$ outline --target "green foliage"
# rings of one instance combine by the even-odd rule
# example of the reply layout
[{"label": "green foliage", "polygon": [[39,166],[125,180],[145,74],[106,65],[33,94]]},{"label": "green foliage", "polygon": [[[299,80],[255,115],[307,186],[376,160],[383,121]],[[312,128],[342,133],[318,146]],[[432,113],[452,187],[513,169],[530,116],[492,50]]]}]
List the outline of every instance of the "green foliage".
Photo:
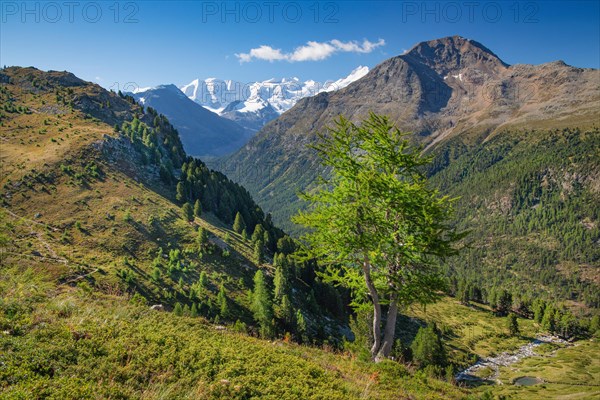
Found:
[{"label": "green foliage", "polygon": [[233,226],[233,230],[237,233],[242,233],[242,231],[245,231],[246,225],[244,220],[243,217],[240,212],[237,212]]},{"label": "green foliage", "polygon": [[[429,187],[427,180],[421,170],[430,160],[421,156],[421,149],[410,146],[407,136],[391,125],[387,118],[373,114],[359,126],[341,117],[314,147],[322,158],[324,166],[331,168],[331,178],[323,179],[319,189],[301,196],[310,203],[308,211],[301,211],[293,220],[311,230],[301,238],[309,246],[305,249],[306,259],[315,258],[329,267],[326,278],[351,288],[356,303],[368,301],[366,293],[373,302],[374,311],[375,343],[373,356],[379,352],[381,314],[380,301],[397,304],[426,303],[433,302],[444,285],[437,261],[456,253],[453,244],[464,236],[453,229],[449,222],[452,212],[450,200]],[[390,339],[384,353],[391,351]]]},{"label": "green foliage", "polygon": [[208,283],[208,277],[205,271],[202,271],[200,274],[199,278],[198,283],[201,288],[206,288]]},{"label": "green foliage", "polygon": [[293,253],[296,249],[296,247],[294,241],[289,236],[285,235],[285,236],[279,239],[277,243],[277,251],[283,254],[288,255]]},{"label": "green foliage", "polygon": [[173,314],[177,316],[183,316],[183,308],[181,304],[182,303],[177,302],[173,310]]},{"label": "green foliage", "polygon": [[434,324],[431,324],[420,328],[411,346],[413,358],[421,367],[432,366],[444,366],[446,363],[446,352],[442,340],[441,335],[437,330]]},{"label": "green foliage", "polygon": [[180,202],[184,202],[187,200],[187,196],[184,182],[180,181],[179,181],[176,186],[176,200]]},{"label": "green foliage", "polygon": [[264,262],[264,245],[262,240],[259,240],[255,242],[254,249],[254,259],[256,263],[260,265]]},{"label": "green foliage", "polygon": [[257,224],[254,229],[252,236],[251,235],[252,242],[256,243],[258,241],[264,241],[264,235],[265,231],[262,225],[263,224]]},{"label": "green foliage", "polygon": [[[448,195],[459,198],[455,205],[458,229],[470,229],[472,244],[456,257],[447,261],[446,274],[458,283],[464,279],[488,293],[493,289],[511,288],[512,294],[526,295],[532,299],[551,300],[557,302],[568,300],[583,302],[589,307],[600,307],[600,287],[582,273],[590,265],[596,265],[600,259],[600,248],[594,245],[600,238],[600,225],[591,221],[599,221],[598,196],[591,183],[595,180],[590,174],[600,162],[600,158],[595,149],[600,146],[599,130],[562,129],[549,131],[523,131],[501,132],[481,142],[465,143],[459,138],[452,139],[434,150],[434,160],[427,171],[432,182]],[[538,307],[533,307],[539,323],[542,316]]]},{"label": "green foliage", "polygon": [[264,213],[244,188],[233,182],[221,173],[211,170],[200,160],[189,157],[184,160],[181,166],[181,173],[176,192],[180,198],[194,202],[198,199],[202,206],[202,211],[211,212],[226,224],[234,224],[234,217],[239,214],[244,223],[251,227],[257,224],[262,224],[274,238],[278,239],[283,236],[283,232],[274,226],[271,221],[266,218]]},{"label": "green foliage", "polygon": [[199,199],[196,199],[195,203],[194,204],[194,215],[199,218],[202,214],[202,207]]},{"label": "green foliage", "polygon": [[549,332],[555,332],[556,328],[556,312],[554,308],[550,305],[549,305],[545,308],[544,315],[542,321],[542,325],[543,329]]},{"label": "green foliage", "polygon": [[304,315],[301,310],[297,310],[296,315],[296,321],[298,340],[302,343],[306,343],[308,340],[308,330],[306,321],[304,317]]},{"label": "green foliage", "polygon": [[512,295],[506,290],[502,290],[499,295],[496,302],[496,311],[499,315],[504,316],[508,314],[512,307]]},{"label": "green foliage", "polygon": [[259,324],[261,337],[268,338],[272,337],[274,333],[273,318],[273,309],[271,296],[263,271],[258,269],[254,277],[254,289],[252,293],[252,309],[255,321]]},{"label": "green foliage", "polygon": [[208,238],[208,234],[206,230],[201,225],[198,229],[197,233],[196,240],[197,245],[201,248],[209,242]]},{"label": "green foliage", "polygon": [[182,218],[187,221],[191,223],[194,219],[194,213],[192,205],[188,202],[187,202],[183,204],[182,209]]},{"label": "green foliage", "polygon": [[229,310],[227,299],[227,297],[225,289],[223,285],[221,285],[217,297],[217,302],[219,309],[219,316],[223,319],[228,319],[230,315]]},{"label": "green foliage", "polygon": [[294,319],[294,311],[293,306],[290,300],[290,297],[286,294],[281,297],[280,312],[280,316],[284,323],[288,328],[293,329]]},{"label": "green foliage", "polygon": [[596,315],[594,315],[591,320],[590,322],[589,331],[591,334],[595,334],[599,332],[600,330],[600,316]]},{"label": "green foliage", "polygon": [[196,318],[194,317],[197,317],[199,315],[198,308],[196,303],[193,303],[191,308],[190,311],[190,317]]},{"label": "green foliage", "polygon": [[510,313],[507,318],[507,328],[510,336],[518,336],[520,332],[519,326],[518,323],[517,315],[513,313]]},{"label": "green foliage", "polygon": [[276,262],[276,267],[274,281],[274,299],[277,301],[281,301],[282,298],[289,293],[290,289],[289,274],[289,265],[286,256],[282,254],[275,256]]},{"label": "green foliage", "polygon": [[533,305],[534,319],[536,322],[541,323],[544,315],[544,311],[546,306],[546,304],[544,300],[539,298],[534,301]]}]

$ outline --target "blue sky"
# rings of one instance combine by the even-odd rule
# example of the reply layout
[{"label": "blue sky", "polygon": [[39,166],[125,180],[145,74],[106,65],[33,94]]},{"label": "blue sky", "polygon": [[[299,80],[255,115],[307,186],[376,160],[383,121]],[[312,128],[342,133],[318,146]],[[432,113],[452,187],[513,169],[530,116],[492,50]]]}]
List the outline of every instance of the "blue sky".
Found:
[{"label": "blue sky", "polygon": [[560,59],[573,66],[598,68],[600,64],[600,7],[598,1],[478,1],[396,1],[380,2],[290,1],[212,2],[108,1],[44,2],[1,2],[0,57],[2,65],[34,66],[41,69],[68,70],[87,80],[95,81],[107,88],[121,88],[131,82],[142,87],[166,83],[185,84],[196,78],[216,77],[247,82],[275,77],[296,77],[321,81],[341,78],[359,65],[373,66],[408,49],[418,42],[456,34],[481,42],[508,63],[542,63]]}]

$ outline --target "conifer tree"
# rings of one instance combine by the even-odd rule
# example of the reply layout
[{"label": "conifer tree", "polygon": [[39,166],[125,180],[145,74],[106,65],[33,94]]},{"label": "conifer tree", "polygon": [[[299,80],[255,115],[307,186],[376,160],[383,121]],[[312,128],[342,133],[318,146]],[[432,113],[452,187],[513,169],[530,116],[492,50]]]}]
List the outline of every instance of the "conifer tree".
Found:
[{"label": "conifer tree", "polygon": [[258,224],[256,225],[251,238],[252,238],[252,242],[256,242],[259,240],[264,241],[264,233],[265,231],[262,225],[260,224]]},{"label": "conifer tree", "polygon": [[199,278],[198,283],[201,288],[206,288],[208,283],[208,279],[207,275],[205,271],[202,271],[200,274]]},{"label": "conifer tree", "polygon": [[178,316],[182,316],[183,314],[183,309],[181,303],[177,302],[173,310],[174,315]]},{"label": "conifer tree", "polygon": [[264,262],[264,253],[263,244],[262,240],[259,240],[255,242],[254,251],[254,258],[256,263],[260,265]]},{"label": "conifer tree", "polygon": [[245,230],[246,226],[245,222],[240,212],[238,211],[235,218],[234,222],[233,227],[234,232],[240,234]]},{"label": "conifer tree", "polygon": [[190,312],[190,317],[194,317],[194,318],[198,316],[198,308],[196,303],[193,303]]},{"label": "conifer tree", "polygon": [[268,231],[264,231],[263,235],[263,239],[264,245],[267,249],[271,249],[272,245],[271,240],[271,236],[269,232]]},{"label": "conifer tree", "polygon": [[186,193],[185,186],[184,182],[180,181],[177,183],[176,190],[176,200],[180,202],[185,202],[187,199]]},{"label": "conifer tree", "polygon": [[514,313],[510,313],[507,318],[507,326],[510,336],[515,336],[519,335],[520,331],[518,323],[517,315]]},{"label": "conifer tree", "polygon": [[279,239],[277,242],[277,250],[282,253],[288,255],[294,252],[295,248],[295,245],[293,241],[289,236],[285,235],[284,237]]},{"label": "conifer tree", "polygon": [[261,337],[270,338],[273,334],[273,327],[272,323],[273,317],[273,309],[271,297],[265,278],[263,271],[258,269],[254,277],[254,289],[252,293],[252,309],[254,316],[254,318],[259,325]]},{"label": "conifer tree", "polygon": [[429,365],[445,366],[446,361],[446,356],[445,351],[440,334],[435,327],[433,323],[427,326],[419,328],[416,336],[411,346],[414,360],[418,362],[423,367]]},{"label": "conifer tree", "polygon": [[[276,268],[274,279],[274,299],[277,301],[281,301],[284,295],[288,294],[289,287],[288,278],[284,269],[286,265],[282,265],[281,258]],[[283,260],[286,257],[282,254]]]},{"label": "conifer tree", "polygon": [[217,302],[219,307],[219,314],[222,319],[227,319],[229,316],[229,311],[225,289],[223,285],[221,285],[220,288],[217,298]]},{"label": "conifer tree", "polygon": [[191,223],[194,219],[194,214],[192,205],[188,202],[186,202],[182,207],[182,215],[183,219]]},{"label": "conifer tree", "polygon": [[544,310],[546,306],[545,302],[541,299],[536,299],[533,304],[534,319],[536,322],[541,323],[544,315]]},{"label": "conifer tree", "polygon": [[591,334],[594,334],[600,331],[600,316],[596,315],[595,315],[591,318],[590,322],[589,329],[588,329]]},{"label": "conifer tree", "polygon": [[200,226],[198,229],[197,236],[196,240],[199,247],[201,247],[206,244],[208,243],[208,235],[206,231],[203,227]]},{"label": "conifer tree", "polygon": [[511,309],[512,305],[512,295],[506,290],[502,290],[497,300],[497,305],[496,310],[499,315],[504,316],[502,315],[507,315]]},{"label": "conifer tree", "polygon": [[293,325],[293,320],[294,316],[293,307],[288,295],[284,294],[281,300],[281,307],[280,305],[281,312],[281,316],[287,326],[290,327]]},{"label": "conifer tree", "polygon": [[543,328],[547,331],[551,333],[555,332],[556,328],[556,321],[555,317],[556,315],[554,308],[550,305],[548,305],[545,309],[543,318],[541,323]]},{"label": "conifer tree", "polygon": [[194,215],[197,217],[201,217],[202,211],[202,207],[199,199],[197,199],[194,204]]},{"label": "conifer tree", "polygon": [[303,314],[301,310],[297,310],[296,315],[296,330],[298,338],[301,343],[307,343],[308,341],[308,334],[307,325]]}]

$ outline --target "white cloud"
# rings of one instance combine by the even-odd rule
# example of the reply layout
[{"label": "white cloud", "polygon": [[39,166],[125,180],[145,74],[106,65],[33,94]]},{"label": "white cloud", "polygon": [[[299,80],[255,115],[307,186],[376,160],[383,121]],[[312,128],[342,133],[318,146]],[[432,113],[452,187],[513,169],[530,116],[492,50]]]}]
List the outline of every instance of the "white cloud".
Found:
[{"label": "white cloud", "polygon": [[248,62],[255,60],[278,61],[285,60],[289,62],[314,61],[324,60],[334,54],[340,52],[369,53],[378,47],[386,45],[382,38],[375,42],[371,42],[366,39],[361,43],[354,41],[343,42],[339,40],[335,39],[327,42],[322,42],[310,41],[305,45],[295,48],[293,52],[288,53],[284,53],[279,49],[275,49],[267,45],[261,45],[260,47],[252,49],[247,53],[235,54],[241,63]]},{"label": "white cloud", "polygon": [[249,62],[253,58],[270,61],[283,60],[287,58],[287,55],[282,54],[280,49],[275,49],[270,46],[264,45],[254,49],[251,49],[249,53],[245,54],[235,54],[240,60],[240,62]]},{"label": "white cloud", "polygon": [[293,53],[288,55],[290,61],[316,61],[326,59],[336,51],[335,47],[328,43],[322,43],[310,41],[305,46],[301,46],[296,48]]}]

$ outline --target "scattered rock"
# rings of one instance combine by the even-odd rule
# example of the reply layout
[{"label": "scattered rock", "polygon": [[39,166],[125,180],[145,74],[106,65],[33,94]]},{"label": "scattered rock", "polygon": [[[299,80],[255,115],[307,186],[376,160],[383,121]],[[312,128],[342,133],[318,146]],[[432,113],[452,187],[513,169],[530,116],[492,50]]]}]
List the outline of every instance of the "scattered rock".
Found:
[{"label": "scattered rock", "polygon": [[150,308],[150,309],[158,311],[163,311],[165,310],[163,305],[161,304],[155,304],[157,305],[152,305]]}]

